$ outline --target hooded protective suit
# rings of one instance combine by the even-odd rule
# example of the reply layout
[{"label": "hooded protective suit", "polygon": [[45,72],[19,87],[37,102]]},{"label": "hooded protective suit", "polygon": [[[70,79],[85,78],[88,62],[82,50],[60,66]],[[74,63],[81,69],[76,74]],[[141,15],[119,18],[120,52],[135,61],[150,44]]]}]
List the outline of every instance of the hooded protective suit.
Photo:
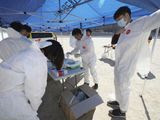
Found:
[{"label": "hooded protective suit", "polygon": [[151,31],[152,30],[157,28],[160,27],[160,21],[159,23],[160,15],[160,10],[157,11],[149,16],[145,16],[138,19],[130,23],[125,27],[125,31],[121,34],[116,48],[115,55],[115,66],[114,73],[115,77],[114,79],[115,83],[115,87],[116,99],[119,103],[120,105],[120,109],[123,111],[127,111],[130,92],[130,87],[131,79],[134,73],[136,68],[136,64],[139,58],[140,53],[144,52],[148,46],[146,42],[146,39],[147,41]]},{"label": "hooded protective suit", "polygon": [[90,71],[90,72],[93,78],[94,82],[94,83],[98,84],[98,81],[97,74],[95,66],[96,66],[96,56],[94,48],[94,45],[92,40],[91,37],[88,37],[86,36],[81,39],[82,40],[77,40],[75,49],[72,52],[71,50],[71,54],[76,54],[79,50],[80,52],[80,54],[82,58],[83,67],[86,69],[86,72],[84,77],[85,81],[85,83],[89,83],[89,69]]},{"label": "hooded protective suit", "polygon": [[2,60],[6,60],[7,59],[13,55],[17,54],[19,51],[27,48],[33,43],[27,39],[27,38],[23,36],[18,32],[11,28],[8,28],[7,31],[9,37],[5,39],[0,42],[0,57]]},{"label": "hooded protective suit", "polygon": [[37,111],[42,101],[41,99],[44,94],[46,86],[47,80],[47,60],[45,56],[42,53],[36,44],[34,44],[29,48],[24,50],[4,61],[0,64],[0,112],[0,120],[40,120],[37,116]]}]

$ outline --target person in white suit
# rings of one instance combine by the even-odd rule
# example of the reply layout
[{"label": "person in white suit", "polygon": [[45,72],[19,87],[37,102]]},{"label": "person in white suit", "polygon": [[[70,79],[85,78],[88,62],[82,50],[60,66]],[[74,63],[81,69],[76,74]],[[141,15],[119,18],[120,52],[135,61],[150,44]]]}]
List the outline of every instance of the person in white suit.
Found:
[{"label": "person in white suit", "polygon": [[74,36],[77,41],[76,43],[76,47],[70,52],[66,54],[73,54],[73,55],[80,51],[80,55],[82,58],[83,67],[86,69],[86,74],[85,72],[84,80],[85,84],[89,85],[90,84],[89,77],[89,70],[93,78],[94,82],[95,83],[93,87],[94,89],[98,89],[98,79],[96,69],[96,56],[94,48],[94,45],[92,39],[90,35],[91,35],[91,30],[88,29],[86,32],[89,36],[83,36],[83,35],[80,29],[76,28],[72,31],[72,36]]},{"label": "person in white suit", "polygon": [[3,120],[40,120],[37,116],[37,111],[42,101],[42,97],[44,94],[47,82],[47,60],[46,58],[41,51],[36,43],[34,43],[28,48],[20,51],[16,54],[7,59],[0,64],[0,115],[0,119]]},{"label": "person in white suit", "polygon": [[[0,120],[40,120],[37,116],[37,112],[39,107],[42,102],[42,98],[45,92],[45,90],[47,83],[47,70],[48,72],[47,63],[47,59],[51,61],[52,64],[56,64],[55,65],[58,71],[62,68],[64,57],[63,49],[59,42],[53,40],[49,40],[38,44],[34,42],[30,47],[20,51],[16,54],[3,61],[0,65],[0,116]],[[41,52],[42,49],[43,53]],[[40,48],[39,47],[41,47],[41,51]]]},{"label": "person in white suit", "polygon": [[136,20],[132,21],[131,16],[131,10],[126,6],[122,6],[124,7],[120,7],[116,12],[115,11],[114,18],[119,26],[122,27],[121,34],[115,50],[115,58],[114,79],[116,100],[117,101],[110,101],[106,104],[111,107],[117,108],[110,111],[109,112],[109,116],[114,117],[119,117],[124,118],[126,117],[126,113],[128,109],[130,91],[131,79],[134,74],[136,67],[137,62],[140,56],[140,53],[145,52],[146,48],[148,48],[148,43],[147,45],[146,39],[147,41],[152,30],[157,28],[160,27],[160,21],[159,23],[160,15],[160,10],[159,10],[152,14],[151,15],[142,17]]}]

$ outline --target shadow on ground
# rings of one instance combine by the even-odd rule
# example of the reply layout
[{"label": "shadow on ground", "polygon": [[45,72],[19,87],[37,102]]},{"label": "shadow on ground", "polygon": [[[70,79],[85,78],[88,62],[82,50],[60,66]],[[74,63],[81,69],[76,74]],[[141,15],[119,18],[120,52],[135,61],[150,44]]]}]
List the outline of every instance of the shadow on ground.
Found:
[{"label": "shadow on ground", "polygon": [[140,96],[141,99],[144,107],[145,112],[147,119],[147,120],[151,120],[150,115],[148,110],[144,99],[143,96]]},{"label": "shadow on ground", "polygon": [[138,77],[143,80],[151,80],[156,78],[156,76],[151,72],[148,73],[148,77],[147,75],[144,79],[138,71],[137,73]]},{"label": "shadow on ground", "polygon": [[111,118],[111,120],[127,120],[124,118]]},{"label": "shadow on ground", "polygon": [[60,82],[53,82],[55,81],[51,79],[53,78],[48,77],[46,92],[45,93],[42,100],[43,100],[43,101],[38,111],[38,115],[40,119],[41,120],[66,120],[64,115],[60,108],[58,103],[59,101],[60,94],[62,90],[62,86]]},{"label": "shadow on ground", "polygon": [[108,64],[113,67],[115,65],[115,61],[111,59],[107,58],[102,58],[98,60],[102,61],[103,61],[103,62]]}]

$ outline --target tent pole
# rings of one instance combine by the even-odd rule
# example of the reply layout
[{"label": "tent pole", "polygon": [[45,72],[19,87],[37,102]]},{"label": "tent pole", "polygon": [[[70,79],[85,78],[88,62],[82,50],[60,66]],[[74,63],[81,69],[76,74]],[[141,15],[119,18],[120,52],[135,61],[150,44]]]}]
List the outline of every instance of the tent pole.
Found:
[{"label": "tent pole", "polygon": [[3,40],[2,33],[1,27],[0,29],[0,41]]},{"label": "tent pole", "polygon": [[61,38],[62,44],[63,46],[63,42],[62,35],[63,37],[62,29],[61,31]]},{"label": "tent pole", "polygon": [[152,62],[152,58],[154,54],[155,46],[158,36],[159,31],[159,27],[158,29],[157,27],[156,32],[153,44],[151,54],[151,60]]},{"label": "tent pole", "polygon": [[2,40],[4,39],[4,35],[3,32],[4,34],[3,30],[1,30]]}]

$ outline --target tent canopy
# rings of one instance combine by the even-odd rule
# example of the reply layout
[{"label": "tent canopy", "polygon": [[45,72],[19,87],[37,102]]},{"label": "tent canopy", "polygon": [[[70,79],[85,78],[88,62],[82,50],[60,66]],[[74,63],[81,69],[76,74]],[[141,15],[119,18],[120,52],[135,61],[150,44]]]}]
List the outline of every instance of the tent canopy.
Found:
[{"label": "tent canopy", "polygon": [[35,0],[0,0],[0,20],[1,24],[8,24],[13,21],[23,21],[27,19],[29,16],[30,18],[30,14],[26,14],[26,12],[30,12],[35,11],[39,8],[42,7],[42,6],[45,1],[43,0],[37,0],[39,1]]},{"label": "tent canopy", "polygon": [[69,31],[76,27],[81,28],[85,28],[92,27],[101,26],[114,23],[113,16],[114,12],[120,7],[126,5],[131,8],[132,12],[132,16],[134,20],[135,19],[141,16],[147,15],[154,11],[155,11],[160,8],[160,1],[158,0],[37,0],[1,0],[0,3],[0,16],[1,24],[6,25],[13,21],[17,20],[26,23],[32,27],[34,31],[38,30],[53,31],[57,32],[60,31]]}]

